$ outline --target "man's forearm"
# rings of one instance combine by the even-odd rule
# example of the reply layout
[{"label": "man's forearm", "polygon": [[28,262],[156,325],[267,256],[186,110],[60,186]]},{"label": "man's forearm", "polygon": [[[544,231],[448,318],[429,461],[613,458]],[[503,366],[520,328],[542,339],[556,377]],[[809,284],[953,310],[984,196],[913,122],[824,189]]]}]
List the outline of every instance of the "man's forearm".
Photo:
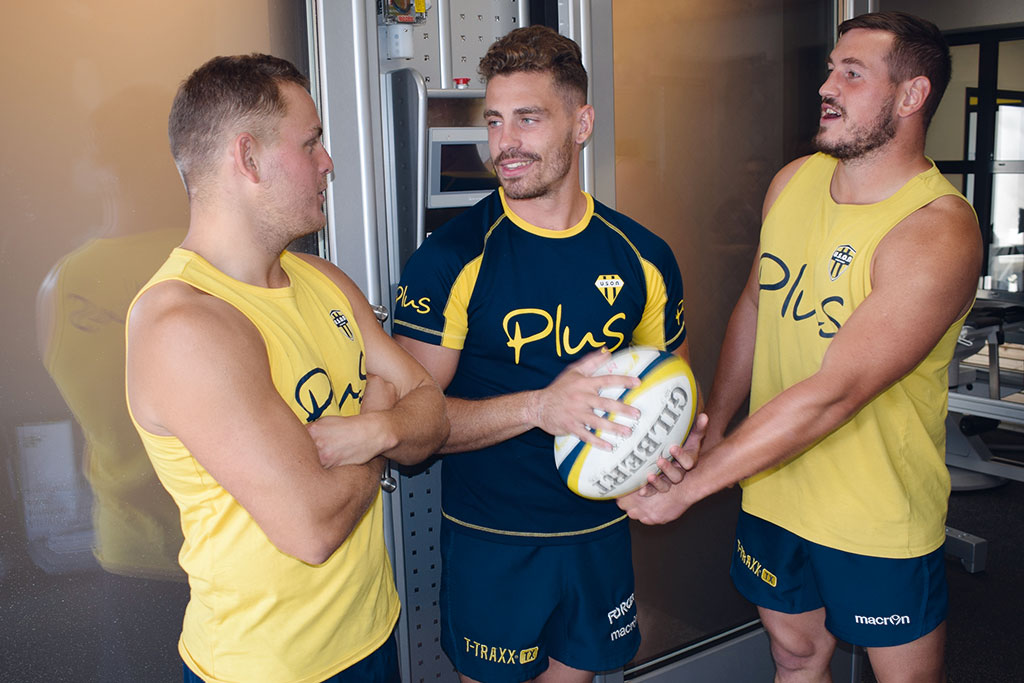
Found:
[{"label": "man's forearm", "polygon": [[447,401],[451,432],[440,453],[454,453],[475,450],[500,443],[519,435],[536,426],[532,413],[534,392],[520,392],[486,399],[470,400],[448,397]]},{"label": "man's forearm", "polygon": [[677,488],[680,498],[687,506],[757,473],[781,463],[802,451],[840,426],[867,402],[829,389],[820,377],[812,377],[786,390],[749,417],[726,439],[701,454],[698,464]]},{"label": "man's forearm", "polygon": [[289,490],[292,499],[291,512],[284,526],[260,524],[274,545],[283,551],[311,564],[319,564],[326,561],[350,535],[379,495],[381,475],[386,461],[381,457],[377,457],[364,464],[339,466],[335,468],[314,470],[311,478]]},{"label": "man's forearm", "polygon": [[446,399],[440,390],[433,383],[418,387],[400,399],[391,410],[386,413],[388,417],[387,422],[391,430],[393,446],[383,451],[383,455],[401,464],[415,464],[435,453],[439,452],[449,435],[449,424],[446,407]]}]

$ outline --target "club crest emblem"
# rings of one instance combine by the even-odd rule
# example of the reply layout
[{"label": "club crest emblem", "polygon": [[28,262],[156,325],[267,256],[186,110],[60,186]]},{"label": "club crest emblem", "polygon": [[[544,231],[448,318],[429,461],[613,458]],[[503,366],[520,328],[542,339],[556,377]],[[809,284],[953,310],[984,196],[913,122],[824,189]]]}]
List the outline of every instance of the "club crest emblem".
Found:
[{"label": "club crest emblem", "polygon": [[837,247],[833,252],[830,258],[831,263],[830,268],[830,277],[831,281],[835,281],[846,269],[851,264],[856,252],[854,248],[848,244],[844,244]]},{"label": "club crest emblem", "polygon": [[612,305],[618,296],[624,284],[623,280],[617,275],[600,275],[594,283],[604,298],[608,301],[609,305]]},{"label": "club crest emblem", "polygon": [[332,320],[337,327],[343,331],[346,336],[350,341],[354,341],[354,335],[351,329],[348,318],[340,311],[336,309],[330,311],[330,315]]}]

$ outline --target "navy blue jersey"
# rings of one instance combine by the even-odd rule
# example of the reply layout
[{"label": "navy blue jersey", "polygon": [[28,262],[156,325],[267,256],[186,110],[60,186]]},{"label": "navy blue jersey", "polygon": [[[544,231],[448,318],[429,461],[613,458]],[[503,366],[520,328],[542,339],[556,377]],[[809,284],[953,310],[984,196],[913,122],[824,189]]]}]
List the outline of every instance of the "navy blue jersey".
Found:
[{"label": "navy blue jersey", "polygon": [[[500,189],[431,234],[409,260],[399,285],[393,333],[462,352],[447,395],[467,399],[480,399],[546,387],[570,363],[597,349],[643,344],[673,351],[685,338],[682,282],[674,255],[664,241],[634,221],[587,197],[587,212],[579,224],[561,232],[535,227],[511,212]],[[535,428],[515,438],[478,451],[446,455],[442,460],[442,507],[444,516],[470,530],[492,538],[497,533],[509,542],[569,542],[608,527],[624,516],[613,501],[593,501],[577,496],[566,487],[554,465],[553,436]]]}]

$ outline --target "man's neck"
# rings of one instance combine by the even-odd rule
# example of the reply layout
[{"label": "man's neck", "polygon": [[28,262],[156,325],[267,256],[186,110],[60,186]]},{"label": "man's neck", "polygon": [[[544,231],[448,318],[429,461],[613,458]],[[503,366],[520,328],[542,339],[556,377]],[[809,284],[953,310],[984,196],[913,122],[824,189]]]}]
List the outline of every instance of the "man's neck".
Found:
[{"label": "man's neck", "polygon": [[891,196],[915,176],[929,169],[931,165],[923,152],[923,144],[901,145],[895,140],[859,158],[840,161],[833,176],[830,187],[832,198],[839,204],[870,204],[882,201]]},{"label": "man's neck", "polygon": [[278,248],[274,245],[262,244],[253,225],[226,212],[215,213],[193,207],[188,234],[182,244],[182,248],[195,252],[223,273],[235,279],[258,287],[277,288],[288,286],[290,282],[280,264],[280,256],[285,247]]},{"label": "man's neck", "polygon": [[540,228],[559,231],[570,229],[582,220],[587,210],[587,199],[576,182],[538,198],[515,200],[506,196],[505,200],[509,208],[518,216],[530,224]]}]

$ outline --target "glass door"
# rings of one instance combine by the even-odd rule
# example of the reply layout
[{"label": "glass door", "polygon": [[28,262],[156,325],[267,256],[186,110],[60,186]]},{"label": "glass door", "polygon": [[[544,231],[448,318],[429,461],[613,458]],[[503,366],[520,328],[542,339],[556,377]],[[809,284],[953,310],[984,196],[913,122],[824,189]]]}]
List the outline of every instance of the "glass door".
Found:
[{"label": "glass door", "polygon": [[[808,153],[817,125],[820,99],[816,91],[823,79],[835,25],[832,3],[806,0],[731,0],[715,3],[660,3],[656,9],[641,0],[618,0],[613,4],[616,208],[662,236],[675,250],[686,288],[686,322],[695,372],[705,391],[709,390],[728,318],[750,271],[759,239],[761,204],[774,173],[792,158]],[[700,503],[673,524],[661,527],[632,527],[642,645],[625,678],[634,678],[759,627],[756,610],[734,590],[728,575],[740,494],[735,487]],[[716,680],[729,680],[726,669],[717,669]],[[757,653],[769,657],[766,646]]]},{"label": "glass door", "polygon": [[189,588],[176,561],[182,537],[177,509],[158,481],[127,414],[124,397],[124,322],[129,301],[184,236],[188,223],[186,196],[168,149],[167,116],[178,85],[194,69],[214,55],[269,51],[302,66],[307,61],[304,7],[288,0],[238,0],[132,4],[100,0],[95,2],[6,3],[0,29],[6,96],[0,117],[4,152],[0,167],[0,198],[5,224],[0,242],[0,284],[3,324],[0,372],[0,681],[181,681],[182,665],[176,649]]}]

